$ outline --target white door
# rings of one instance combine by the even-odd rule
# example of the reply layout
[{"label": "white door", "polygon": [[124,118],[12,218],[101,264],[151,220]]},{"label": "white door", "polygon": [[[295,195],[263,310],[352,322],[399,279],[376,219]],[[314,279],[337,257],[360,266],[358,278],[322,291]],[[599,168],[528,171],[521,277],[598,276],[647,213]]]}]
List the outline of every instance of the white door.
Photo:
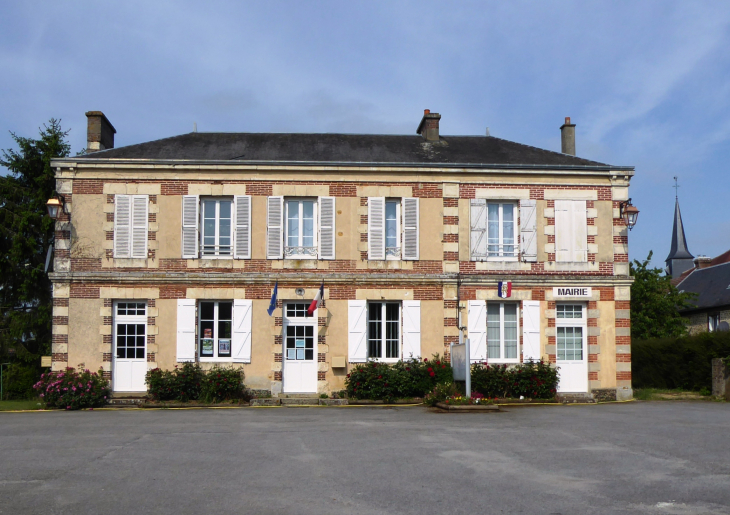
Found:
[{"label": "white door", "polygon": [[147,318],[146,313],[146,304],[142,302],[117,302],[114,308],[114,329],[113,333],[114,343],[112,383],[114,392],[146,392],[145,376],[147,372],[146,333]]},{"label": "white door", "polygon": [[306,317],[306,311],[309,303],[284,303],[283,336],[283,383],[282,387],[284,393],[317,393],[317,361],[316,356],[317,310],[312,317]]},{"label": "white door", "polygon": [[559,369],[559,381],[557,389],[559,393],[583,393],[588,392],[588,382],[586,310],[585,305],[577,304],[557,304],[556,309],[556,364]]}]

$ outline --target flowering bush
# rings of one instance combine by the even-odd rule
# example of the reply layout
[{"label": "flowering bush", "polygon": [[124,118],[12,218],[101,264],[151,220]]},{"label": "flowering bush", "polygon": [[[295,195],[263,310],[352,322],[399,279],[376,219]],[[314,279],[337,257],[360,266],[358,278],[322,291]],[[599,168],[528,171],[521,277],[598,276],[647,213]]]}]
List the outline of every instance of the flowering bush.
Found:
[{"label": "flowering bush", "polygon": [[484,405],[493,404],[492,400],[488,399],[478,392],[473,392],[471,397],[469,397],[458,395],[447,397],[443,402],[448,405]]},{"label": "flowering bush", "polygon": [[207,402],[215,402],[242,397],[244,392],[243,380],[244,376],[243,370],[215,367],[208,371],[203,371],[198,363],[185,363],[180,367],[176,366],[174,370],[162,370],[158,368],[148,371],[146,377],[149,395],[152,399],[162,401],[174,400],[184,402],[195,400],[203,400]]},{"label": "flowering bush", "polygon": [[438,383],[434,389],[424,397],[424,404],[431,406],[435,406],[437,403],[445,401],[447,398],[459,395],[456,385],[452,382],[441,382],[443,383]]},{"label": "flowering bush", "polygon": [[345,382],[348,396],[352,398],[380,400],[389,400],[397,398],[403,398],[422,397],[433,389],[435,385],[445,382],[449,383],[454,382],[450,363],[441,360],[438,355],[434,355],[432,359],[400,361],[391,365],[377,362],[369,362],[365,364],[355,366],[348,375]]},{"label": "flowering bush", "polygon": [[102,377],[102,370],[95,374],[87,370],[79,372],[72,368],[68,368],[64,371],[42,373],[40,380],[32,387],[39,393],[39,397],[45,402],[46,407],[73,410],[88,408],[100,407],[105,405],[110,394],[110,386],[108,381]]},{"label": "flowering bush", "polygon": [[555,397],[558,380],[558,370],[542,361],[534,363],[529,362],[512,366],[502,365],[476,364],[472,365],[471,373],[472,389],[489,398],[517,398],[521,397],[537,399],[549,399]]}]

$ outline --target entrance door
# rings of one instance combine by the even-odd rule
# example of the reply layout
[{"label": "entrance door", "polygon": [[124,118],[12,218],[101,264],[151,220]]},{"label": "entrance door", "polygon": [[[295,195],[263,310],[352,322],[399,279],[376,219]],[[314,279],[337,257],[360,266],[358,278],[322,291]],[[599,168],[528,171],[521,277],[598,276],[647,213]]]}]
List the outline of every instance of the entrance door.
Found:
[{"label": "entrance door", "polygon": [[315,349],[315,336],[317,325],[317,312],[311,317],[306,317],[307,303],[286,303],[284,307],[283,334],[283,383],[282,388],[284,393],[317,393],[317,363]]},{"label": "entrance door", "polygon": [[588,392],[588,375],[586,333],[586,312],[585,305],[577,304],[557,304],[556,309],[556,363],[559,368],[559,382],[557,390],[561,393],[583,393]]},{"label": "entrance door", "polygon": [[146,330],[147,322],[145,302],[118,302],[115,306],[114,333],[114,357],[112,378],[114,391],[123,392],[143,392],[147,391],[145,380],[147,369],[146,340]]}]

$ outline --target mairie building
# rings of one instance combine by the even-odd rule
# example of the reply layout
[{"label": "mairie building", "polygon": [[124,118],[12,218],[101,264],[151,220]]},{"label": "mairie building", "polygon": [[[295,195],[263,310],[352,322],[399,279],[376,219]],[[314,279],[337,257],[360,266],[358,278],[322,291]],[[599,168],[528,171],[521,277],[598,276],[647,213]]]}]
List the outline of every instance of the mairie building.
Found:
[{"label": "mairie building", "polygon": [[[343,389],[347,372],[358,363],[449,356],[451,345],[469,337],[472,361],[511,365],[540,358],[560,368],[559,393],[623,399],[631,397],[630,287],[627,226],[620,207],[628,200],[633,167],[607,165],[575,156],[575,127],[568,118],[561,128],[562,152],[549,151],[489,136],[446,136],[439,134],[440,114],[425,112],[414,135],[239,133],[191,133],[114,149],[114,128],[102,112],[90,111],[88,117],[88,153],[54,161],[58,196],[65,206],[57,219],[53,272],[53,370],[75,367],[103,370],[117,395],[146,391],[145,374],[152,368],[171,369],[185,362],[198,362],[204,367],[243,367],[248,388],[281,393],[326,393]],[[322,287],[323,299],[311,315],[306,312]]]}]

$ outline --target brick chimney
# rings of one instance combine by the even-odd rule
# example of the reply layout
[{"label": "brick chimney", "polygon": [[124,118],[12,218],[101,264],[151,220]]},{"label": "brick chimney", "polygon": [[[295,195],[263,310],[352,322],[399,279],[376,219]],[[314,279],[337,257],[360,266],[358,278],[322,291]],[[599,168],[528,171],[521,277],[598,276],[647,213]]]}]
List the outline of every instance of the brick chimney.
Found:
[{"label": "brick chimney", "polygon": [[439,123],[441,115],[437,113],[431,113],[429,109],[425,109],[423,117],[417,129],[417,134],[420,134],[427,142],[435,142],[439,141]]},{"label": "brick chimney", "polygon": [[114,135],[116,131],[104,114],[100,111],[90,111],[85,113],[87,117],[87,151],[91,152],[96,151],[114,148]]},{"label": "brick chimney", "polygon": [[713,259],[711,257],[703,256],[697,256],[693,261],[697,269],[701,269],[706,268],[709,266]]},{"label": "brick chimney", "polygon": [[576,155],[575,144],[575,124],[571,124],[570,117],[565,117],[565,123],[560,127],[561,133],[561,153],[567,154],[575,156]]}]

